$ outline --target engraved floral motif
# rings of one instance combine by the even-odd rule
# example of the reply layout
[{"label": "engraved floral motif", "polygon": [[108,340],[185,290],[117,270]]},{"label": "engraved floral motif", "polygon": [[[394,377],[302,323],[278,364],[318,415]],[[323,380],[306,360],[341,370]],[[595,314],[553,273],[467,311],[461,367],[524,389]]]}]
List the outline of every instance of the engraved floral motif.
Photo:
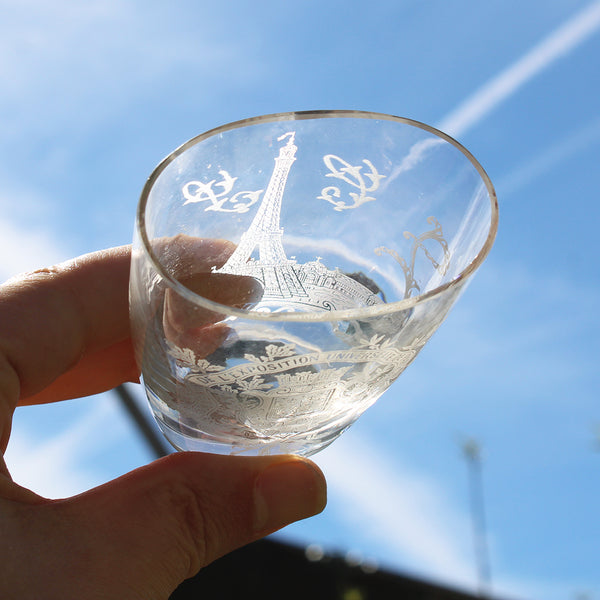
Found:
[{"label": "engraved floral motif", "polygon": [[249,379],[245,380],[241,380],[237,383],[240,392],[252,392],[262,390],[267,390],[273,387],[273,384],[265,383],[264,378],[256,375]]},{"label": "engraved floral motif", "polygon": [[265,347],[265,355],[258,357],[251,354],[245,354],[244,358],[251,362],[269,362],[281,358],[292,356],[295,354],[295,344],[286,344],[280,345],[270,344]]},{"label": "engraved floral motif", "polygon": [[196,365],[200,371],[213,372],[217,372],[225,370],[225,366],[210,363],[207,359],[200,359],[196,361]]},{"label": "engraved floral motif", "polygon": [[180,347],[168,341],[168,353],[179,365],[196,371],[213,372],[221,371],[225,369],[223,366],[211,363],[205,359],[198,359],[195,352],[191,348]]},{"label": "engraved floral motif", "polygon": [[385,335],[373,335],[370,339],[362,338],[359,343],[359,348],[379,349],[383,349],[390,346],[393,342],[389,339],[387,339]]},{"label": "engraved floral motif", "polygon": [[186,366],[195,365],[196,361],[196,356],[193,350],[187,348],[183,348],[170,343],[169,344],[168,354],[179,363]]}]

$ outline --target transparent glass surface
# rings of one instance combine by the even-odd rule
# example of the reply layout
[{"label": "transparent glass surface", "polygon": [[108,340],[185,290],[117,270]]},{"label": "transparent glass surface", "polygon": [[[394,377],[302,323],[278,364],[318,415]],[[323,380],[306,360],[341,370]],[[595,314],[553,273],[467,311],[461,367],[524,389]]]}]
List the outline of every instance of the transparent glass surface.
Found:
[{"label": "transparent glass surface", "polygon": [[453,139],[423,124],[387,115],[345,111],[274,114],[231,124],[196,137],[167,157],[148,179],[139,204],[132,259],[130,298],[133,338],[147,396],[160,429],[177,449],[239,454],[295,453],[310,455],[331,443],[377,400],[411,362],[438,327],[490,249],[497,229],[497,203],[491,182],[475,159]]}]

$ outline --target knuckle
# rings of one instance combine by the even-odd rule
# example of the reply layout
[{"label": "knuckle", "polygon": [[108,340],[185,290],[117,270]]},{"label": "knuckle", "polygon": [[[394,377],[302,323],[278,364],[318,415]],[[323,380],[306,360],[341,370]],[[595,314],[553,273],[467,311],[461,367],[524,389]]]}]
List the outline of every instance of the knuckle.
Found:
[{"label": "knuckle", "polygon": [[195,490],[182,478],[170,481],[163,491],[165,504],[168,508],[170,527],[169,533],[172,542],[176,547],[176,555],[184,568],[186,577],[192,576],[207,563],[207,546],[206,542],[207,530],[206,516],[203,507],[204,503],[199,492]]}]

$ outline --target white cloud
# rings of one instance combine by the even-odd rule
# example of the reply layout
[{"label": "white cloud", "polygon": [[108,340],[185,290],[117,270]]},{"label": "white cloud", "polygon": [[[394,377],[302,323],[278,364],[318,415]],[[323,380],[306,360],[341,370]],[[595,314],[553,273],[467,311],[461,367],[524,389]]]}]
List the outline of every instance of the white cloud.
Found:
[{"label": "white cloud", "polygon": [[[106,396],[92,399],[84,413],[55,434],[41,439],[33,427],[21,426],[21,420],[17,415],[17,424],[11,436],[5,456],[6,463],[14,480],[42,495],[51,498],[60,498],[74,495],[101,483],[98,473],[83,464],[85,457],[92,453],[98,453],[102,447],[109,447],[122,431],[115,424],[113,402]],[[39,410],[38,406],[19,410]]]},{"label": "white cloud", "polygon": [[5,219],[0,222],[0,282],[20,273],[44,266],[55,264],[64,260],[69,257],[68,253],[62,245],[55,239],[50,231],[35,229],[29,229],[17,225]]},{"label": "white cloud", "polygon": [[[211,8],[203,7],[204,19],[194,28],[171,4],[142,2],[137,0],[91,0],[87,2],[24,0],[4,7],[0,30],[0,81],[4,82],[0,103],[0,112],[10,116],[3,124],[5,142],[8,134],[20,140],[27,130],[38,136],[45,132],[65,138],[86,122],[94,127],[109,115],[128,109],[133,100],[142,99],[146,107],[158,98],[168,97],[173,77],[179,82],[176,94],[184,92],[185,77],[190,79],[189,89],[197,91],[202,82],[211,93],[196,98],[198,104],[232,86],[238,86],[262,73],[262,61],[256,60],[242,35],[227,35],[226,26],[206,13]],[[205,22],[210,22],[212,26],[202,28]]]},{"label": "white cloud", "polygon": [[[436,124],[436,128],[454,137],[460,137],[477,124],[537,75],[576,48],[600,30],[600,1],[595,1],[577,13],[537,44],[527,53],[498,74],[493,77],[461,103]],[[403,161],[394,171],[383,185],[388,185],[400,174],[410,170],[422,160],[426,152],[441,141],[433,139],[428,139],[414,145]],[[519,178],[523,178],[523,172],[518,173]],[[546,159],[553,160],[554,156]]]},{"label": "white cloud", "polygon": [[[63,104],[54,106],[54,114],[64,119],[47,125],[55,130],[70,117],[73,106],[89,106],[90,118],[97,119],[104,109],[98,102],[119,107],[133,93],[144,93],[180,60],[211,66],[225,78],[237,79],[237,75],[248,71],[248,51],[207,40],[195,44],[189,36],[178,39],[172,33],[157,44],[147,17],[151,4],[94,0],[85,3],[62,0],[55,2],[24,0],[20,2],[0,2],[1,9],[13,12],[13,21],[3,18],[5,26],[0,25],[0,78],[6,82],[0,102],[0,111],[15,110],[19,116],[27,115],[30,129],[41,124],[31,106],[40,106],[46,98],[47,73],[59,68],[65,71],[57,80],[64,84]],[[475,570],[470,554],[470,529],[465,512],[453,505],[445,490],[425,475],[414,472],[395,458],[393,463],[374,447],[353,435],[351,445],[343,437],[316,459],[328,476],[331,492],[345,502],[347,519],[368,517],[367,531],[392,553],[402,556],[402,563],[428,575],[432,572],[447,581],[474,586]],[[597,31],[600,26],[600,2],[593,2],[509,67],[490,80],[443,119],[438,126],[453,136],[462,135],[538,74]],[[81,447],[90,443],[90,433],[105,421],[103,411],[99,407],[62,434],[40,442],[29,432],[16,427],[6,458],[17,480],[48,496],[65,496],[94,485],[93,475],[83,470],[77,459]],[[46,231],[21,228],[3,219],[0,223],[0,278],[66,258],[69,252]],[[122,83],[122,90],[111,98],[94,96],[108,82],[117,89]],[[23,119],[11,123],[14,135],[23,135]],[[523,180],[545,164],[540,163],[518,176]],[[514,583],[515,595],[528,588],[527,582]],[[530,585],[530,589],[539,592],[541,585]],[[531,597],[551,597],[533,592]]]},{"label": "white cloud", "polygon": [[450,135],[457,137],[462,135],[515,93],[534,77],[573,50],[600,29],[600,2],[594,1],[550,34],[527,53],[486,83],[441,120],[437,127]]},{"label": "white cloud", "polygon": [[429,137],[414,144],[410,149],[402,161],[392,172],[389,177],[385,180],[381,186],[383,191],[388,186],[401,174],[411,170],[422,161],[429,150],[444,142],[441,138],[437,138]]},{"label": "white cloud", "polygon": [[596,118],[570,133],[564,138],[553,144],[531,160],[521,165],[502,179],[497,182],[497,187],[503,199],[514,193],[548,173],[559,164],[567,161],[577,154],[587,151],[592,146],[600,142],[600,118]]},{"label": "white cloud", "polygon": [[459,585],[473,587],[475,572],[470,555],[470,525],[464,514],[452,506],[443,489],[425,475],[412,472],[395,457],[392,463],[368,441],[361,440],[355,431],[351,437],[343,437],[315,458],[327,476],[331,496],[335,496],[345,512],[346,520],[360,519],[360,527],[383,547],[391,562],[403,564],[405,569]]},{"label": "white cloud", "polygon": [[[355,433],[350,444],[348,438],[342,438],[316,458],[327,476],[332,494],[339,496],[346,507],[346,518],[350,520],[358,513],[363,519],[368,514],[371,535],[376,536],[379,542],[401,557],[400,563],[410,569],[444,581],[472,588],[476,587],[475,566],[465,543],[470,531],[466,514],[452,505],[444,490],[422,474],[412,473],[395,458],[392,465],[375,446],[358,440]],[[439,123],[438,128],[454,136],[462,135],[539,73],[580,44],[600,28],[600,2],[594,2],[545,38],[528,53],[492,79],[469,97]],[[525,590],[539,590],[544,587],[531,582],[517,581],[502,575],[500,584],[519,593]]]}]

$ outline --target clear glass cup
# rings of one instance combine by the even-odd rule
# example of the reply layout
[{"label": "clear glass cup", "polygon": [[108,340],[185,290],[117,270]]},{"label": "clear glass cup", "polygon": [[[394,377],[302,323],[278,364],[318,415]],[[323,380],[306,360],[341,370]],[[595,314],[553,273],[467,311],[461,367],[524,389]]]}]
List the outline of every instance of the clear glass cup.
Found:
[{"label": "clear glass cup", "polygon": [[332,442],[387,390],[433,334],[493,245],[498,219],[496,194],[487,175],[471,154],[453,139],[427,125],[394,116],[353,111],[314,111],[269,115],[229,124],[195,137],[164,159],[146,182],[139,204],[133,246],[130,291],[132,334],[145,389],[159,427],[176,449],[247,455],[284,453],[313,454]]}]

